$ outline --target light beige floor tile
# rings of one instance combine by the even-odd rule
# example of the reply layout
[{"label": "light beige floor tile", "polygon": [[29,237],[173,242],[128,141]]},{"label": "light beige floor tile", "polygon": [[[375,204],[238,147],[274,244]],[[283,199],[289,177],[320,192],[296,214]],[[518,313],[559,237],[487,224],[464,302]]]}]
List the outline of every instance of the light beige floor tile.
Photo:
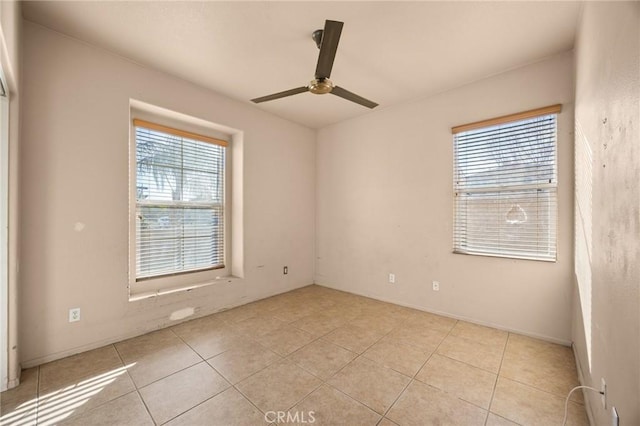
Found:
[{"label": "light beige floor tile", "polygon": [[45,364],[40,367],[39,390],[41,395],[67,387],[76,383],[81,380],[105,374],[123,367],[123,364],[113,345],[109,345],[100,348],[75,355]]},{"label": "light beige floor tile", "polygon": [[428,359],[431,353],[423,351],[417,347],[405,344],[389,339],[382,339],[369,348],[363,355],[369,359],[399,372],[408,376],[413,377]]},{"label": "light beige floor tile", "polygon": [[125,364],[132,364],[127,370],[138,387],[142,387],[156,380],[195,364],[202,360],[197,354],[168,328],[118,343],[115,345]]},{"label": "light beige floor tile", "polygon": [[357,354],[323,340],[317,340],[302,348],[289,356],[289,359],[321,379],[326,380],[332,376],[339,370],[355,358]]},{"label": "light beige floor tile", "polygon": [[[131,376],[139,385],[159,423],[183,412],[169,424],[201,425],[266,424],[264,416],[247,398],[274,411],[291,409],[289,413],[308,412],[317,406],[316,424],[366,424],[389,426],[400,424],[474,424],[489,402],[492,388],[501,359],[500,375],[486,425],[558,424],[562,421],[564,398],[569,389],[578,384],[574,358],[570,348],[314,285],[188,322],[127,341],[107,347],[43,365],[38,386],[38,368],[24,371],[21,387],[1,394],[0,423],[24,426],[36,423],[36,389],[40,388],[39,424],[150,424],[151,419],[137,394]],[[570,425],[587,425],[584,406],[574,402],[570,404]],[[430,354],[437,349],[407,389],[410,378],[391,369],[412,375],[418,363],[410,353]],[[228,383],[193,351],[194,349],[242,392],[228,387]],[[288,360],[255,342],[255,337],[287,356]],[[386,418],[379,417],[395,401]],[[582,403],[582,396],[575,392],[573,399]]]},{"label": "light beige floor tile", "polygon": [[297,414],[299,421],[294,424],[305,424],[302,420],[302,416],[309,421],[313,418],[313,426],[358,425],[370,425],[375,426],[381,418],[381,416],[362,404],[337,390],[327,385],[323,385],[289,411],[293,417]]},{"label": "light beige floor tile", "polygon": [[86,425],[97,426],[130,425],[142,426],[154,424],[137,392],[132,392],[119,398],[109,402],[85,413],[67,420],[62,421],[58,424],[72,426],[88,426]]},{"label": "light beige floor tile", "polygon": [[507,341],[508,333],[504,331],[463,321],[458,321],[451,331],[450,334],[454,336],[460,337],[489,345],[494,345],[504,347]]},{"label": "light beige floor tile", "polygon": [[373,313],[375,314],[363,314],[350,321],[349,324],[359,327],[366,330],[371,330],[378,334],[384,335],[388,333],[398,325],[402,321],[396,319],[391,315],[379,314]]},{"label": "light beige floor tile", "polygon": [[254,302],[254,305],[256,305],[260,311],[262,313],[266,314],[279,309],[287,305],[287,301],[284,295],[278,295],[264,299]]},{"label": "light beige floor tile", "polygon": [[263,412],[270,411],[286,411],[300,401],[319,386],[322,382],[320,380],[288,360],[283,360],[264,369],[236,385],[237,389]]},{"label": "light beige floor tile", "polygon": [[415,346],[426,352],[432,353],[437,348],[447,335],[446,331],[413,325],[404,325],[397,328],[387,335],[384,339],[392,339],[404,344]]},{"label": "light beige floor tile", "polygon": [[334,317],[323,312],[324,313],[314,313],[291,323],[291,325],[304,331],[316,337],[322,336],[330,332],[344,324],[344,321],[338,317]]},{"label": "light beige floor tile", "polygon": [[383,335],[376,332],[348,324],[340,327],[321,338],[323,339],[357,353],[362,353],[382,337]]},{"label": "light beige floor tile", "polygon": [[228,388],[230,384],[206,363],[203,362],[164,378],[140,389],[140,393],[153,418],[157,424],[161,424],[179,415]]},{"label": "light beige floor tile", "polygon": [[473,405],[456,398],[444,392],[414,380],[393,406],[387,415],[392,420],[401,425],[414,425],[418,426],[429,425],[459,425],[464,426],[483,425],[487,415],[486,411]]},{"label": "light beige floor tile", "polygon": [[38,424],[44,426],[57,424],[60,418],[68,418],[80,415],[105,403],[118,398],[134,390],[135,387],[125,367],[120,367],[107,372],[92,376],[73,382],[69,382],[65,385],[49,391],[40,393],[38,411]]},{"label": "light beige floor tile", "polygon": [[361,310],[357,307],[350,306],[346,303],[342,302],[337,302],[334,306],[326,309],[322,309],[322,313],[329,316],[333,318],[341,321],[342,325],[356,318],[361,314]]},{"label": "light beige floor tile", "polygon": [[251,342],[222,353],[206,361],[211,365],[229,381],[234,384],[239,382],[277,361],[282,359],[279,355],[255,342]]},{"label": "light beige floor tile", "polygon": [[214,314],[191,320],[183,322],[170,328],[177,334],[181,336],[183,335],[187,336],[201,334],[214,327],[217,327],[225,322],[220,319]]},{"label": "light beige floor tile", "polygon": [[450,359],[446,357],[434,354],[419,373],[417,374],[416,379],[422,382],[442,390],[456,397],[488,410],[497,377],[497,375],[462,362]]},{"label": "light beige floor tile", "polygon": [[215,318],[231,323],[241,321],[252,317],[264,312],[261,304],[255,303],[251,303],[229,309],[215,314]]},{"label": "light beige floor tile", "polygon": [[406,315],[405,321],[405,325],[424,327],[439,330],[448,333],[456,324],[457,320],[426,312],[416,310]]},{"label": "light beige floor tile", "polygon": [[384,414],[409,382],[410,378],[390,369],[375,363],[361,356],[349,364],[328,381],[328,383],[372,409],[380,414]]},{"label": "light beige floor tile", "polygon": [[340,302],[336,300],[335,299],[335,298],[331,296],[322,294],[323,295],[316,296],[315,301],[316,302],[314,306],[319,310],[323,310],[331,308],[335,306]]},{"label": "light beige floor tile", "polygon": [[504,348],[493,345],[488,345],[463,338],[449,335],[441,344],[437,349],[437,353],[448,357],[486,370],[494,373],[498,373],[503,354]]},{"label": "light beige floor tile", "polygon": [[[572,388],[579,385],[574,357],[571,348],[517,335],[511,334],[505,352],[504,358],[500,372],[501,376],[517,381],[560,396],[566,396]],[[582,392],[574,392],[571,399],[578,402],[583,403]]]},{"label": "light beige floor tile", "polygon": [[174,332],[204,359],[209,358],[230,349],[243,343],[247,340],[242,334],[232,328],[232,325],[227,324],[219,320],[204,320],[196,324],[185,323],[172,328]]},{"label": "light beige floor tile", "polygon": [[510,333],[508,340],[508,347],[511,352],[532,355],[563,359],[573,356],[570,347],[560,345],[533,338],[526,336]]},{"label": "light beige floor tile", "polygon": [[313,314],[317,310],[303,303],[296,303],[294,304],[285,306],[272,312],[275,317],[280,319],[288,323],[296,321],[304,317]]},{"label": "light beige floor tile", "polygon": [[257,339],[261,344],[282,356],[286,356],[290,354],[314,340],[314,337],[310,334],[294,327],[286,325],[262,336]]},{"label": "light beige floor tile", "polygon": [[509,420],[499,416],[493,413],[489,413],[485,426],[519,426],[518,424]]},{"label": "light beige floor tile", "polygon": [[[499,376],[490,410],[493,413],[522,425],[542,425],[561,424],[564,413],[564,398],[550,394],[534,388]],[[570,401],[568,425],[589,425],[583,405]]]},{"label": "light beige floor tile", "polygon": [[176,418],[165,424],[168,426],[244,426],[267,425],[263,414],[241,395],[235,388],[230,388],[208,400]]},{"label": "light beige floor tile", "polygon": [[287,324],[287,323],[277,318],[267,314],[263,314],[237,322],[231,327],[236,331],[251,338],[257,338],[275,330]]},{"label": "light beige floor tile", "polygon": [[37,405],[38,377],[38,367],[22,370],[20,378],[20,382],[19,386],[3,392],[0,395],[0,425],[25,426],[35,424]]}]

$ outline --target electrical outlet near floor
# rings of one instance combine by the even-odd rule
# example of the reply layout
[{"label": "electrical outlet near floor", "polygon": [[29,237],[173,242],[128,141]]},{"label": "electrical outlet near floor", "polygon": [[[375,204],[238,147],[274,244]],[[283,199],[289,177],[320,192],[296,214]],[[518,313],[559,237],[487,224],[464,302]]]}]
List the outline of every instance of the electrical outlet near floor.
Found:
[{"label": "electrical outlet near floor", "polygon": [[606,409],[606,382],[604,378],[601,378],[601,399],[602,407]]},{"label": "electrical outlet near floor", "polygon": [[286,275],[288,274],[288,266],[284,266],[283,269],[283,274]]},{"label": "electrical outlet near floor", "polygon": [[75,322],[80,321],[80,308],[73,308],[69,309],[69,322]]},{"label": "electrical outlet near floor", "polygon": [[432,281],[432,287],[433,291],[439,291],[440,289],[440,285],[439,281]]},{"label": "electrical outlet near floor", "polygon": [[389,283],[395,283],[395,278],[396,280],[395,274],[391,273],[389,275]]}]

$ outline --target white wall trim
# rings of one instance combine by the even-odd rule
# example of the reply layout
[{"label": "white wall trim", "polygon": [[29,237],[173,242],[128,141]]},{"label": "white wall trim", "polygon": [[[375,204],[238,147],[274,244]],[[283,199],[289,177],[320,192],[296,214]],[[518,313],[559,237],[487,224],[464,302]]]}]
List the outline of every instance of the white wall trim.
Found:
[{"label": "white wall trim", "polygon": [[185,322],[228,310],[284,293],[308,286],[313,284],[305,284],[303,285],[295,285],[290,288],[273,292],[268,292],[249,300],[243,300],[239,304],[220,308],[220,307],[209,310],[200,310],[197,315],[192,316],[179,321],[173,321],[167,316],[164,323],[157,327],[143,327],[105,339],[98,340],[91,343],[67,350],[21,362],[22,368],[29,368],[77,354],[119,342],[155,331],[168,328],[179,324]]},{"label": "white wall trim", "polygon": [[[0,392],[12,388],[9,371],[9,307],[9,293],[8,289],[9,283],[9,211],[9,133],[8,129],[9,123],[9,102],[8,95],[0,98],[1,107],[0,112],[0,192],[0,308],[0,350]],[[0,68],[0,78],[5,88],[7,88],[2,70]]]},{"label": "white wall trim", "polygon": [[538,334],[507,327],[489,322],[479,321],[475,319],[442,311],[434,310],[429,310],[417,305],[406,303],[393,299],[380,297],[349,290],[347,290],[328,284],[315,282],[315,284],[321,286],[365,297],[384,302],[391,303],[401,306],[447,317],[497,329],[525,336],[538,339],[552,343],[569,347],[573,344],[571,341]]},{"label": "white wall trim", "polygon": [[[584,386],[586,385],[588,386],[585,382],[581,363],[577,353],[577,350],[575,346],[572,341],[571,345],[572,353],[573,353],[577,370],[579,384]],[[595,425],[593,413],[588,392],[590,391],[587,389],[582,389],[584,403],[585,405],[585,409],[590,425]]]}]

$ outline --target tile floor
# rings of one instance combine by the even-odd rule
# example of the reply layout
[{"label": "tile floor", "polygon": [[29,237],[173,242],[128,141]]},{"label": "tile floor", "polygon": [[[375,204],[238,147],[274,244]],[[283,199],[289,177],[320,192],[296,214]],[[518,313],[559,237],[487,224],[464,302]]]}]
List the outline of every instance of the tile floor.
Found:
[{"label": "tile floor", "polygon": [[[561,425],[566,393],[578,384],[572,349],[518,335],[390,304],[314,285],[23,371],[21,386],[1,394],[1,425],[63,424],[74,425],[256,425],[279,424],[349,425]],[[568,425],[588,425],[581,395],[574,392]]]}]

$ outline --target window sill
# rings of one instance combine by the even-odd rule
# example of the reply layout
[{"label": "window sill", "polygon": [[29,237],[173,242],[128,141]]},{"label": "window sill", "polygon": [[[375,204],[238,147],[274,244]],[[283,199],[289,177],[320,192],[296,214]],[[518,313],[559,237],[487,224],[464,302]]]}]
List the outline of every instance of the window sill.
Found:
[{"label": "window sill", "polygon": [[152,291],[133,293],[130,292],[129,297],[129,302],[133,302],[155,297],[184,292],[187,292],[196,289],[210,286],[222,283],[232,283],[241,279],[241,278],[229,275],[215,278],[215,279],[200,283],[180,286],[178,287],[169,287]]},{"label": "window sill", "polygon": [[557,263],[557,257],[552,258],[532,257],[502,254],[498,254],[478,252],[474,252],[468,251],[469,252],[461,251],[456,251],[452,251],[453,254],[462,255],[474,256],[495,258],[502,259],[520,260],[531,261],[536,261],[550,263]]}]

